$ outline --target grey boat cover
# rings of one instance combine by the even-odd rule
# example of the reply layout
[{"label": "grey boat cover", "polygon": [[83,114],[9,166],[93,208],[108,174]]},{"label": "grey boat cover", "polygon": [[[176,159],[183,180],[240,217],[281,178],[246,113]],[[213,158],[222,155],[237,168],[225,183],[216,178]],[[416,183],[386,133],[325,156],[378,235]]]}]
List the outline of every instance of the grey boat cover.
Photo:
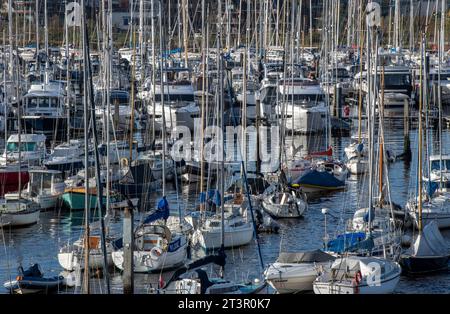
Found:
[{"label": "grey boat cover", "polygon": [[418,235],[414,244],[413,251],[413,256],[428,256],[432,257],[437,256],[448,256],[450,253],[447,243],[442,236],[435,221],[430,221],[423,229],[422,233]]},{"label": "grey boat cover", "polygon": [[335,257],[320,250],[311,251],[292,253],[281,253],[276,261],[279,263],[306,263],[321,262],[334,261]]}]

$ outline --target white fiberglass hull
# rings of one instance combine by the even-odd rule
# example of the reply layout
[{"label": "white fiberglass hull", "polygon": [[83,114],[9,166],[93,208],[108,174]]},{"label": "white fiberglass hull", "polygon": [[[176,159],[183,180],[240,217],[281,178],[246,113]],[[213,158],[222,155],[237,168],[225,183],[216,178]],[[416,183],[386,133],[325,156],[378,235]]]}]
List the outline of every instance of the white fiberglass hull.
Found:
[{"label": "white fiberglass hull", "polygon": [[358,175],[365,174],[367,171],[368,173],[368,161],[365,159],[354,159],[347,163],[346,165],[349,170],[350,173],[354,175]]},{"label": "white fiberglass hull", "polygon": [[[317,278],[318,274],[314,263],[298,264],[290,264],[274,263],[265,271],[265,278],[269,285],[273,288],[280,294],[286,294],[304,292],[313,290],[313,281]],[[283,267],[283,265],[287,265],[290,267]]]},{"label": "white fiberglass hull", "polygon": [[300,218],[303,214],[306,209],[306,204],[300,200],[295,203],[297,204],[276,204],[266,199],[262,201],[262,207],[267,213],[273,217],[282,219],[285,218]]},{"label": "white fiberglass hull", "polygon": [[[317,133],[321,133],[325,132],[326,128],[326,108],[322,106],[319,106],[311,108],[302,108],[294,105],[294,110],[293,114],[294,118],[293,120],[291,116],[285,119],[286,131],[304,134]],[[288,105],[287,114],[292,115],[292,110]]]},{"label": "white fiberglass hull", "polygon": [[313,289],[315,294],[392,294],[399,281],[400,277],[400,271],[392,276],[383,281],[378,285],[367,285],[366,283],[362,283],[358,285],[351,281],[335,282],[321,282],[315,281],[313,284]]},{"label": "white fiberglass hull", "polygon": [[[84,258],[83,254],[80,254],[76,252],[64,252],[58,254],[58,261],[61,266],[64,270],[71,271],[78,269],[76,268],[84,269]],[[103,253],[99,250],[92,250],[89,255],[89,267],[92,269],[103,269],[104,264],[103,263]],[[107,252],[107,261],[108,267],[112,266],[111,252]]]},{"label": "white fiberglass hull", "polygon": [[[187,256],[187,242],[186,244],[173,252],[164,252],[159,256],[152,255],[150,251],[135,251],[133,263],[134,263],[134,272],[139,273],[145,273],[152,272],[160,270],[168,270],[183,264],[186,260]],[[112,253],[112,258],[115,266],[121,270],[123,270],[123,265],[124,261],[123,254],[123,249]]]},{"label": "white fiberglass hull", "polygon": [[0,214],[0,227],[6,226],[15,227],[21,227],[31,225],[36,223],[39,221],[40,209],[37,210],[27,211],[23,212],[7,213],[4,213]]},{"label": "white fiberglass hull", "polygon": [[[253,236],[253,226],[249,223],[242,226],[228,230],[226,229],[224,233],[224,247],[229,248],[242,246],[248,244],[252,240]],[[206,250],[217,249],[221,247],[222,243],[221,228],[213,228],[215,229],[204,230],[206,229],[197,230],[194,236],[202,247]]]}]

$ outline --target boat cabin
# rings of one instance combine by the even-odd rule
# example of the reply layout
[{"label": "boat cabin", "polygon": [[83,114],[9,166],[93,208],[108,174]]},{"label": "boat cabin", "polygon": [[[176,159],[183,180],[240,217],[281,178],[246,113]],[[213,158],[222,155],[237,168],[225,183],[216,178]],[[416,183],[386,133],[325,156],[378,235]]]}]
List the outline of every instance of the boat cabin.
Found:
[{"label": "boat cabin", "polygon": [[28,196],[35,196],[43,194],[62,194],[65,189],[65,184],[63,180],[63,175],[61,171],[53,170],[29,170],[30,180],[26,189]]},{"label": "boat cabin", "polygon": [[23,118],[30,116],[35,116],[51,118],[61,118],[65,117],[65,98],[63,85],[58,83],[51,83],[47,84],[40,84],[32,85],[28,92],[24,97],[24,104],[25,106]]},{"label": "boat cabin", "polygon": [[30,165],[40,164],[41,161],[45,158],[46,154],[46,148],[45,144],[46,140],[46,136],[42,134],[21,134],[20,145],[19,147],[19,138],[18,134],[12,134],[8,139],[6,144],[6,148],[3,154],[0,159],[0,160],[4,165],[7,162],[19,162],[19,150],[20,152],[21,161]]},{"label": "boat cabin", "polygon": [[170,243],[172,236],[171,232],[166,226],[160,225],[144,225],[135,233],[135,241],[136,249],[140,251],[150,251],[154,247],[166,247]]}]

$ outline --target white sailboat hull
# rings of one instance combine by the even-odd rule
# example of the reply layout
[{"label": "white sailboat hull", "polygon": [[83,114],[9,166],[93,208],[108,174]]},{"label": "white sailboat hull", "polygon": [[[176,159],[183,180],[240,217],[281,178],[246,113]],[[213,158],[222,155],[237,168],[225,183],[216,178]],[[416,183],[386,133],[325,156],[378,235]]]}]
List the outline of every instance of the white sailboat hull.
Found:
[{"label": "white sailboat hull", "polygon": [[[134,272],[139,273],[145,273],[152,272],[160,270],[167,270],[177,266],[182,265],[186,261],[187,255],[187,242],[181,247],[173,252],[164,252],[158,257],[152,255],[150,251],[135,251],[133,263],[134,263]],[[123,270],[123,265],[124,261],[123,254],[123,250],[119,250],[112,253],[112,259],[115,266],[121,270]]]},{"label": "white sailboat hull", "polygon": [[348,281],[344,282],[319,282],[315,281],[313,284],[313,289],[315,294],[391,294],[394,292],[395,288],[399,281],[400,277],[400,272],[395,275],[382,281],[380,285],[376,285],[370,286],[366,284],[355,285]]},{"label": "white sailboat hull", "polygon": [[363,174],[367,172],[369,167],[368,166],[368,161],[363,159],[358,159],[360,160],[353,160],[347,163],[347,165],[346,165],[349,170],[350,173],[354,175],[358,175]]},{"label": "white sailboat hull", "polygon": [[18,213],[4,213],[0,214],[0,227],[6,226],[15,227],[19,227],[31,225],[37,223],[39,220],[40,210],[34,210],[32,211],[28,211],[24,213],[16,212]]},{"label": "white sailboat hull", "polygon": [[[84,269],[84,257],[76,252],[67,252],[65,253],[58,253],[58,262],[65,270],[70,271],[74,271],[79,267],[80,269]],[[90,251],[89,258],[89,267],[93,269],[103,269],[103,255],[100,250]],[[107,261],[108,267],[112,266],[111,252],[107,252]]]},{"label": "white sailboat hull", "polygon": [[[229,248],[242,246],[248,244],[252,240],[253,236],[253,226],[249,224],[244,225],[244,226],[230,230],[225,230],[224,235],[224,247]],[[207,250],[220,248],[222,244],[222,239],[221,232],[220,228],[209,230],[197,230],[195,236],[202,247]]]}]

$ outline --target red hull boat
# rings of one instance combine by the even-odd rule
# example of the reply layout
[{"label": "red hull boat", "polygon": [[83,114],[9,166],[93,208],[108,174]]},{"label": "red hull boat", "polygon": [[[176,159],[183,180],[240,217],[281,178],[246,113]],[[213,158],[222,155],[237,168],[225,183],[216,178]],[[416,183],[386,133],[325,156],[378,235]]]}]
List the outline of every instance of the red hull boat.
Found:
[{"label": "red hull boat", "polygon": [[19,189],[19,175],[20,179],[21,188],[24,188],[29,181],[29,175],[27,167],[9,166],[2,166],[0,169],[0,197],[4,197],[4,194],[13,192],[17,192]]}]

